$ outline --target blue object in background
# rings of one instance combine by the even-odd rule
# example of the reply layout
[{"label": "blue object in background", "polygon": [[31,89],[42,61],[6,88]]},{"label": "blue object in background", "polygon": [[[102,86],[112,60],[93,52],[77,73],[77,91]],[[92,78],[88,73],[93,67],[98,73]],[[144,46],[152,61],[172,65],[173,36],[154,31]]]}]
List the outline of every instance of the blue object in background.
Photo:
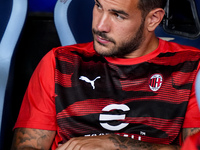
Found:
[{"label": "blue object in background", "polygon": [[8,115],[7,117],[8,114],[4,113],[6,110],[5,104],[6,104],[10,103],[10,99],[6,100],[6,94],[7,88],[9,85],[7,83],[10,73],[10,67],[13,55],[15,51],[15,48],[24,25],[25,20],[27,12],[27,0],[0,0],[1,7],[4,7],[9,10],[0,9],[0,13],[1,19],[0,18],[1,24],[4,26],[0,26],[1,28],[0,49],[0,148],[1,150],[4,142],[6,123],[10,122]]},{"label": "blue object in background", "polygon": [[29,0],[28,3],[28,11],[31,12],[51,12],[53,13],[55,5],[57,1],[58,0]]}]

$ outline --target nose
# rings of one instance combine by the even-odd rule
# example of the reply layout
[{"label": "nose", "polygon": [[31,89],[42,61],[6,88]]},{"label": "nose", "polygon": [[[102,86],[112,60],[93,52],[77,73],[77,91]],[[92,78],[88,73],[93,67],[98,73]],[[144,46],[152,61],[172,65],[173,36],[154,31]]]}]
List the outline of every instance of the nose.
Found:
[{"label": "nose", "polygon": [[110,32],[111,27],[111,23],[109,18],[106,14],[102,14],[102,15],[99,19],[97,26],[98,31],[105,32],[106,33]]}]

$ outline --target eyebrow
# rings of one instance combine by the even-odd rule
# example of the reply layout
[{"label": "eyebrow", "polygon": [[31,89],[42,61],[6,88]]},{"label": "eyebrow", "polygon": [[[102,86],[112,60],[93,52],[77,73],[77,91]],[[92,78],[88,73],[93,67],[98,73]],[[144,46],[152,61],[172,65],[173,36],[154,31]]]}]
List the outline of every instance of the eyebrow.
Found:
[{"label": "eyebrow", "polygon": [[97,0],[94,1],[99,4],[100,5],[101,5],[99,1]]},{"label": "eyebrow", "polygon": [[[127,17],[129,16],[129,14],[122,10],[110,9],[109,10],[109,11],[119,14],[121,14]],[[97,0],[94,1],[101,6],[100,2]]]},{"label": "eyebrow", "polygon": [[108,10],[111,11],[115,13],[125,15],[123,16],[129,17],[129,14],[123,11],[124,10],[119,10],[112,9]]}]

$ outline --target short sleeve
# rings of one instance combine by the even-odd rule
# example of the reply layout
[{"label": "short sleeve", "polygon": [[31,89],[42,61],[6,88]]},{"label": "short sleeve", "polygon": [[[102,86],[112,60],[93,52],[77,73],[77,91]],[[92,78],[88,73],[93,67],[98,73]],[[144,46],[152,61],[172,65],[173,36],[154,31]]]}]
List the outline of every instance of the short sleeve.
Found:
[{"label": "short sleeve", "polygon": [[24,96],[22,104],[20,110],[19,115],[14,128],[31,128],[47,130],[56,130],[57,125],[56,122],[55,98],[55,93],[54,89],[55,85],[54,78],[55,66],[55,62],[54,51],[52,50],[46,54],[42,59],[36,68],[30,80],[28,87]]},{"label": "short sleeve", "polygon": [[200,144],[200,132],[198,133],[197,133],[193,135],[188,137],[183,144],[183,147],[182,145],[181,150],[199,150]]},{"label": "short sleeve", "polygon": [[[195,83],[196,83],[194,80],[193,85],[190,97],[188,104],[188,105],[184,121],[183,126],[183,128],[200,128],[200,109],[199,109],[196,97],[195,90]],[[199,66],[198,69],[199,71]]]}]

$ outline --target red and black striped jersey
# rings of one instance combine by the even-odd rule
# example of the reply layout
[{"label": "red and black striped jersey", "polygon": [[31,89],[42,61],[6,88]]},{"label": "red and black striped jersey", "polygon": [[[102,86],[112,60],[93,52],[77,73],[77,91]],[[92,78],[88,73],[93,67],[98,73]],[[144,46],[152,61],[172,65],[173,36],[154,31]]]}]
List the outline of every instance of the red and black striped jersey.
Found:
[{"label": "red and black striped jersey", "polygon": [[184,46],[169,42],[159,40],[159,45],[157,49],[150,53],[144,56],[136,58],[128,59],[105,57],[98,55],[93,48],[93,43],[87,43],[55,48],[46,55],[40,62],[31,78],[29,85],[25,94],[18,119],[16,123],[15,127],[32,128],[58,131],[52,148],[54,150],[59,142],[65,142],[73,137],[84,136],[95,136],[113,133],[118,135],[135,139],[154,143],[173,144],[177,144],[181,128],[191,128],[200,127],[200,115],[196,100],[194,86],[196,74],[199,67],[200,51],[192,47]]},{"label": "red and black striped jersey", "polygon": [[79,47],[61,48],[57,50],[55,54],[56,60],[55,82],[56,96],[55,100],[56,104],[57,118],[60,134],[64,142],[68,141],[71,137],[84,136],[89,136],[113,133],[123,136],[148,142],[168,144],[177,143],[178,136],[183,125],[186,111],[197,69],[199,63],[200,51],[172,43],[170,44],[160,40],[160,47],[152,53],[146,56],[135,59],[105,58],[97,54],[93,49],[92,43]]}]

